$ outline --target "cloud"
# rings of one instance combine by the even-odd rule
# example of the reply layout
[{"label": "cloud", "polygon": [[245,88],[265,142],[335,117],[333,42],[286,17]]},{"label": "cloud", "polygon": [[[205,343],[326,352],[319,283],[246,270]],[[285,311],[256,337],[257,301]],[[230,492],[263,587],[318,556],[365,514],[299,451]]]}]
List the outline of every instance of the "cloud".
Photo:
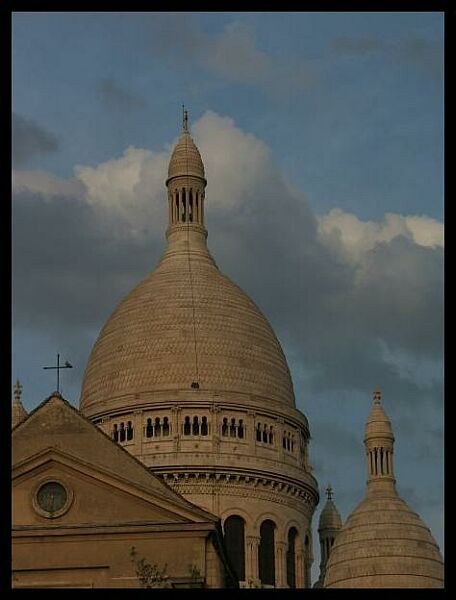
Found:
[{"label": "cloud", "polygon": [[[398,438],[397,469],[403,486],[411,487],[417,474],[401,461],[408,448],[413,448],[413,461],[419,454],[417,448],[441,444],[442,374],[440,367],[442,351],[443,225],[427,216],[387,214],[380,221],[362,221],[355,215],[337,209],[317,217],[311,210],[304,194],[289,187],[265,142],[238,127],[232,119],[209,111],[193,125],[193,135],[203,157],[208,181],[206,211],[209,247],[220,269],[244,289],[265,313],[283,345],[293,377],[298,407],[308,414],[312,436],[311,461],[321,485],[332,481],[341,513],[347,515],[361,498],[365,481],[362,433],[374,386],[380,385]],[[13,182],[13,313],[18,352],[16,360],[19,373],[22,366],[20,349],[26,348],[33,337],[33,348],[65,348],[70,360],[80,365],[79,375],[98,332],[121,298],[154,268],[165,245],[167,210],[165,179],[172,144],[158,153],[130,146],[119,156],[94,166],[77,166],[73,178],[63,180],[42,172],[15,172]],[[438,452],[433,460],[421,460],[419,476],[434,482]]]},{"label": "cloud", "polygon": [[340,54],[363,55],[382,49],[383,43],[377,38],[367,36],[361,37],[356,37],[342,36],[334,39],[331,44],[331,48],[336,52]]},{"label": "cloud", "polygon": [[59,142],[57,136],[43,128],[32,120],[16,113],[13,113],[12,141],[13,157],[13,163],[18,166],[24,165],[36,156],[56,152],[59,147]]},{"label": "cloud", "polygon": [[259,48],[254,29],[239,21],[230,21],[220,33],[210,34],[203,30],[192,15],[178,13],[176,14],[160,14],[146,20],[151,33],[148,45],[154,56],[159,56],[161,60],[168,60],[173,62],[175,66],[188,70],[188,63],[193,62],[222,80],[238,84],[259,86],[269,95],[288,94],[290,89],[305,89],[314,84],[317,76],[312,60],[306,61],[292,57],[286,62]]},{"label": "cloud", "polygon": [[428,38],[418,34],[412,34],[395,42],[386,42],[382,39],[371,36],[346,36],[334,38],[330,46],[332,51],[341,57],[348,56],[361,58],[376,53],[382,53],[394,60],[407,63],[416,67],[429,76],[437,83],[441,82],[443,75],[443,45],[440,39]]},{"label": "cloud", "polygon": [[273,66],[270,56],[257,48],[253,31],[243,23],[233,22],[228,24],[221,35],[213,39],[212,52],[207,56],[206,60],[209,67],[229,80],[233,80],[237,82],[263,82],[268,77]]},{"label": "cloud", "polygon": [[[409,364],[422,364],[416,360],[439,360],[441,356],[442,332],[442,262],[443,228],[440,223],[425,216],[387,214],[381,222],[363,222],[354,215],[335,209],[317,219],[302,194],[290,189],[280,173],[266,144],[254,136],[239,129],[231,119],[209,111],[193,126],[194,136],[204,158],[208,180],[206,212],[209,226],[209,241],[217,261],[260,305],[279,331],[292,356],[306,365],[307,386],[356,386],[360,389],[382,379],[406,385],[401,378],[409,367],[394,371],[391,365],[391,356],[408,356]],[[166,226],[166,195],[164,186],[169,150],[155,153],[130,146],[122,155],[93,167],[77,166],[74,179],[65,182],[40,173],[19,173],[14,176],[18,207],[30,195],[42,197],[35,204],[52,201],[68,205],[67,213],[58,215],[60,226],[68,221],[68,234],[73,236],[68,214],[81,210],[94,244],[97,234],[110,240],[109,245],[119,244],[116,254],[129,248],[160,247]],[[117,266],[96,249],[95,253],[107,275],[112,276]],[[79,258],[79,279],[83,280],[85,266]],[[131,280],[141,277],[140,269],[134,267]],[[58,222],[50,209],[46,213],[50,222]],[[79,200],[70,210],[71,196]],[[20,279],[22,266],[18,265],[17,272]]]},{"label": "cloud", "polygon": [[145,106],[145,101],[141,98],[133,94],[126,89],[119,83],[112,78],[105,78],[100,81],[97,87],[97,91],[100,99],[106,107],[112,110],[126,112],[130,112],[135,109],[142,108]]},{"label": "cloud", "polygon": [[398,236],[402,236],[420,246],[434,248],[443,246],[443,224],[434,219],[424,216],[403,216],[398,214],[386,213],[382,221],[378,222],[368,221],[362,221],[354,214],[345,212],[339,209],[332,209],[329,213],[319,218],[319,232],[323,241],[336,252],[341,254],[350,262],[357,263],[379,244],[388,243]]}]

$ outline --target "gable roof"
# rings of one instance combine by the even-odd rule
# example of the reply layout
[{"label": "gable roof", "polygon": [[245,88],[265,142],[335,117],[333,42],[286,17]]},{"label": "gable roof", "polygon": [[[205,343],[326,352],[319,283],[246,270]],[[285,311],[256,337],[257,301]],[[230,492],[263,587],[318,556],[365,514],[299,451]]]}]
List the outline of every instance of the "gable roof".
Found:
[{"label": "gable roof", "polygon": [[218,523],[218,517],[196,506],[171,489],[125,449],[114,441],[83,415],[57,392],[54,393],[30,413],[27,418],[16,426],[12,432],[13,469],[33,457],[53,448],[78,460],[131,483],[186,512],[192,521]]}]

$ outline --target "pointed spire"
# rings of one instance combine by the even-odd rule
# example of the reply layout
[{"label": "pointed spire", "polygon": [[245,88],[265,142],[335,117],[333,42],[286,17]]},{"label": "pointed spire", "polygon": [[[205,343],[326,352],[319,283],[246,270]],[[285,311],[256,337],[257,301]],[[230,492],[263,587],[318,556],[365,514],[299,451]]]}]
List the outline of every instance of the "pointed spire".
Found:
[{"label": "pointed spire", "polygon": [[184,133],[189,133],[188,122],[188,112],[185,108],[184,104],[182,105],[183,115],[183,122],[182,129]]},{"label": "pointed spire", "polygon": [[332,500],[333,496],[333,492],[332,488],[330,484],[329,483],[326,489],[326,495],[328,500]]},{"label": "pointed spire", "polygon": [[22,386],[18,379],[13,389],[14,391],[14,398],[12,406],[12,426],[13,428],[27,418],[28,414],[24,408],[21,401],[22,390]]},{"label": "pointed spire", "polygon": [[377,387],[373,393],[373,401],[374,405],[381,405],[381,392],[378,386]]}]

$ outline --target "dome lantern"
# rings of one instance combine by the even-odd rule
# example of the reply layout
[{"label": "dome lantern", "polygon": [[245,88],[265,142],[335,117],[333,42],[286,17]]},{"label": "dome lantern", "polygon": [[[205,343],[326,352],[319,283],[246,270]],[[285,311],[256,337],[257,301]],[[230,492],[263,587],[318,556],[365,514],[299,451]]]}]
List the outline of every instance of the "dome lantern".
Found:
[{"label": "dome lantern", "polygon": [[168,190],[169,216],[169,229],[175,228],[184,225],[199,228],[204,231],[204,203],[206,182],[203,162],[199,151],[190,134],[188,120],[188,112],[183,106],[183,118],[181,134],[171,156],[166,183]]},{"label": "dome lantern", "polygon": [[395,482],[393,468],[393,452],[394,438],[391,423],[383,408],[381,401],[381,391],[377,388],[373,394],[373,405],[366,423],[364,440],[366,451],[368,478],[368,491],[374,492],[383,489],[391,488],[394,491]]}]

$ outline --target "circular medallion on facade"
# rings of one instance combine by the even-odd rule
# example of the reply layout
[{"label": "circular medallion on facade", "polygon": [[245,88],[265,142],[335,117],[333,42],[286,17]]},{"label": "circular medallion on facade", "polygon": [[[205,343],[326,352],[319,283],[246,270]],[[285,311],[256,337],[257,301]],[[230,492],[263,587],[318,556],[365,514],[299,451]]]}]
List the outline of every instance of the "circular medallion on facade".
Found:
[{"label": "circular medallion on facade", "polygon": [[42,515],[51,518],[59,517],[65,513],[70,507],[73,497],[71,490],[61,482],[54,480],[49,480],[40,483],[33,497],[33,504],[36,511]]}]

